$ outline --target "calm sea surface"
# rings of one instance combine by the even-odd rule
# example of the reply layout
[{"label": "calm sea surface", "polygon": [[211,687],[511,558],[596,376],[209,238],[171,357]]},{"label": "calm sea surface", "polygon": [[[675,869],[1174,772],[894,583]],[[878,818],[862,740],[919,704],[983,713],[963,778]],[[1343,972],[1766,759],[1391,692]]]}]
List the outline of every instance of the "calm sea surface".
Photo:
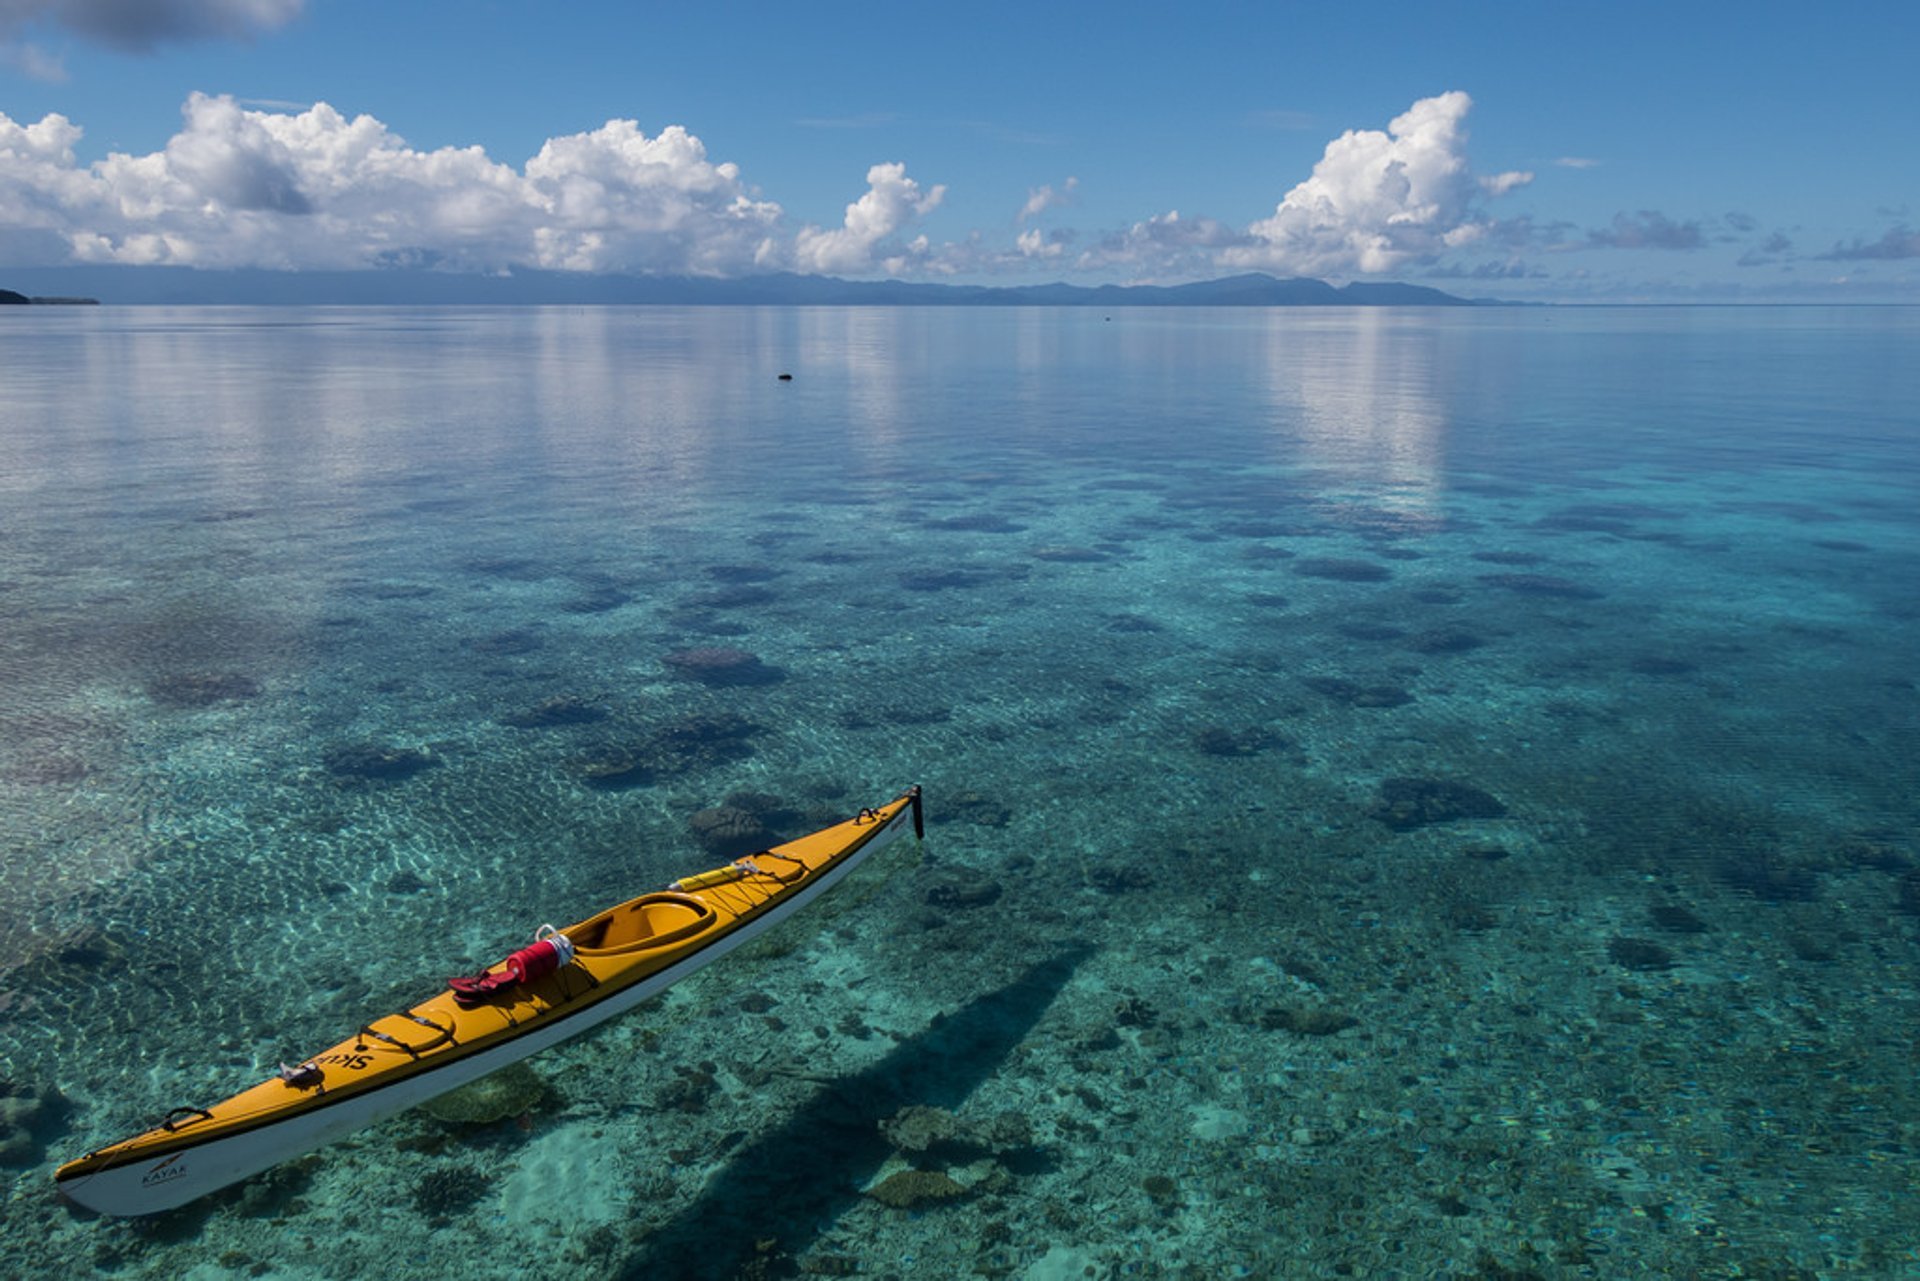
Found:
[{"label": "calm sea surface", "polygon": [[[1920,310],[390,310],[12,308],[0,324],[0,1274],[141,1277],[1469,1277],[1920,1276],[1920,684]],[[52,1166],[183,1106],[216,1100],[523,944],[532,931],[888,799],[918,781],[928,794],[929,835],[781,934],[597,1033],[537,1058],[463,1120],[415,1112],[183,1210],[141,1222],[92,1219],[56,1200]]]}]

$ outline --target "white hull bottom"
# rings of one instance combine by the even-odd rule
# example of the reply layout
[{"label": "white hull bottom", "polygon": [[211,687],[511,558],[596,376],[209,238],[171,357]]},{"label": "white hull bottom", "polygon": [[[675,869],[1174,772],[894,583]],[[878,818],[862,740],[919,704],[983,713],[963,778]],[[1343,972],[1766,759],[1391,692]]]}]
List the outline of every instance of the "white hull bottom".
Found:
[{"label": "white hull bottom", "polygon": [[762,916],[682,962],[556,1025],[536,1029],[490,1050],[318,1110],[291,1115],[284,1121],[145,1160],[77,1177],[59,1184],[62,1193],[76,1204],[107,1215],[136,1216],[174,1208],[381,1121],[584,1032],[630,1010],[783,921],[834,886],[862,862],[892,842],[911,818],[904,808],[874,837],[811,885]]}]

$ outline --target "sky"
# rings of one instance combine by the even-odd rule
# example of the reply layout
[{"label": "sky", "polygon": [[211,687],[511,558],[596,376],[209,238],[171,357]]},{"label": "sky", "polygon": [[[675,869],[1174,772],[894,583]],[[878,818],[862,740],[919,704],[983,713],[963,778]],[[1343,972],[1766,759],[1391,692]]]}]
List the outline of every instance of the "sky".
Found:
[{"label": "sky", "polygon": [[1245,273],[1425,283],[1467,296],[1574,302],[1920,302],[1920,4],[1434,3],[957,4],[507,3],[494,0],[0,0],[0,268],[109,263],[200,268],[522,270],[738,276],[777,271],[959,283],[1171,283]]}]

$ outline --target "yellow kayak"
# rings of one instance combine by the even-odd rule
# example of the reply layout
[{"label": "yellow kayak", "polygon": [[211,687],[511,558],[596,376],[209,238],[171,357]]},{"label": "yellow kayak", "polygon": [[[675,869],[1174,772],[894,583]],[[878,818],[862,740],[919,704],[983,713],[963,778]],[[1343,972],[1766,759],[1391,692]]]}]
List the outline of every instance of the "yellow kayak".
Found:
[{"label": "yellow kayak", "polygon": [[843,822],[629,900],[562,930],[543,927],[534,943],[475,976],[450,980],[447,989],[407,1010],[372,1020],[354,1036],[212,1107],[176,1108],[159,1126],[67,1162],[54,1175],[63,1195],[86,1208],[113,1215],[140,1215],[173,1208],[424,1102],[620,1015],[775,925],[817,898],[910,826],[922,835],[921,789],[917,788]]}]

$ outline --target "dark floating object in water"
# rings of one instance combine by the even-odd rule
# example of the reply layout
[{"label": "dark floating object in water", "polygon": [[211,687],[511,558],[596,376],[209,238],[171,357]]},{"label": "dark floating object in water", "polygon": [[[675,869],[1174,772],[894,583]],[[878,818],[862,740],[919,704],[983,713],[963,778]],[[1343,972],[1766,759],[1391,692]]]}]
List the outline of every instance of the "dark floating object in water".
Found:
[{"label": "dark floating object in water", "polygon": [[1291,567],[1293,572],[1302,576],[1347,582],[1378,582],[1392,578],[1391,570],[1375,562],[1353,559],[1322,557],[1310,557],[1298,560]]},{"label": "dark floating object in water", "polygon": [[1437,779],[1398,777],[1384,780],[1380,787],[1380,799],[1370,811],[1370,816],[1396,831],[1408,831],[1422,826],[1468,819],[1489,819],[1503,817],[1507,812],[1506,807],[1490,793],[1467,784]]},{"label": "dark floating object in water", "polygon": [[1503,573],[1480,575],[1480,581],[1520,594],[1552,598],[1589,600],[1603,598],[1602,591],[1569,579],[1548,575],[1521,573]]},{"label": "dark floating object in water", "polygon": [[777,375],[777,381],[788,382],[793,381],[793,375],[790,373],[783,372]]},{"label": "dark floating object in water", "polygon": [[1651,941],[1627,936],[1616,936],[1607,943],[1607,953],[1613,961],[1624,968],[1637,971],[1663,971],[1673,967],[1676,959],[1669,950]]}]

